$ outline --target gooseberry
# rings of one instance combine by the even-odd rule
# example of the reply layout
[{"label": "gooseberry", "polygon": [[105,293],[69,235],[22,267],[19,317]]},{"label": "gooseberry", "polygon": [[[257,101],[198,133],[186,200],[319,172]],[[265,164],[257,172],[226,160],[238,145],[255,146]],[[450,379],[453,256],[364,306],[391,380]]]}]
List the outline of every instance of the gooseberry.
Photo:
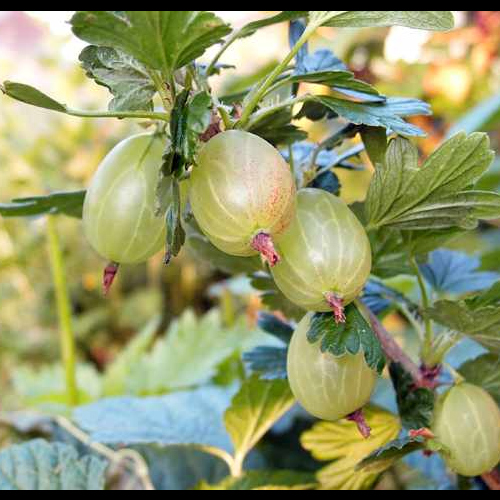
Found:
[{"label": "gooseberry", "polygon": [[336,357],[327,352],[323,353],[320,348],[320,341],[312,344],[308,341],[307,334],[311,324],[312,313],[308,313],[300,322],[292,337],[288,353],[287,372],[291,388],[294,395],[303,408],[314,416],[322,420],[335,421],[352,415],[368,403],[376,383],[377,373],[367,365],[362,349],[356,355],[346,354],[340,357]]},{"label": "gooseberry", "polygon": [[333,309],[337,323],[345,321],[344,306],[353,301],[362,291],[369,277],[371,269],[371,247],[363,226],[345,203],[337,197],[323,190],[308,188],[299,191],[297,198],[297,210],[289,228],[280,239],[277,246],[279,252],[282,256],[280,263],[271,270],[278,288],[295,304],[309,311],[324,312]]},{"label": "gooseberry", "polygon": [[248,132],[233,130],[221,133],[210,139],[200,152],[197,166],[193,169],[191,180],[190,200],[193,213],[202,231],[215,246],[227,254],[238,256],[249,256],[260,253],[274,266],[281,257],[275,252],[274,242],[287,228],[295,211],[295,185],[292,173],[288,165],[278,151],[271,145],[261,138]]},{"label": "gooseberry", "polygon": [[444,445],[446,449],[443,456],[451,469],[461,475],[469,477],[477,476],[491,471],[500,461],[500,411],[494,399],[482,388],[466,383],[460,383],[449,390],[439,398],[436,408],[432,430],[438,441]]},{"label": "gooseberry", "polygon": [[165,142],[159,135],[139,134],[126,139],[113,148],[100,164],[85,197],[83,213],[83,222],[85,235],[92,247],[103,257],[114,263],[133,264],[145,261],[160,250],[165,242],[165,223],[163,218],[155,216],[155,193],[158,182]]}]

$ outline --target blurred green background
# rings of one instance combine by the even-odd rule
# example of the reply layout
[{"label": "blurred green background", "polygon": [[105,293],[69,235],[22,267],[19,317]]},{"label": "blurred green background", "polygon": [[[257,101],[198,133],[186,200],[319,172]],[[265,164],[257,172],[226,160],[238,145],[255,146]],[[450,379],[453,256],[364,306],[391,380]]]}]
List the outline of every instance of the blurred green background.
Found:
[{"label": "blurred green background", "polygon": [[[490,131],[494,149],[500,150],[500,11],[456,11],[457,30],[436,34],[399,28],[368,30],[321,29],[313,41],[314,48],[330,48],[353,69],[358,77],[374,84],[383,94],[418,97],[431,103],[435,114],[415,121],[430,134],[417,143],[425,157],[454,129]],[[246,279],[234,279],[197,258],[187,247],[169,267],[162,265],[162,254],[143,265],[124,267],[108,299],[102,297],[100,282],[104,262],[92,251],[82,234],[80,220],[61,217],[56,220],[67,270],[81,369],[79,376],[88,400],[100,395],[99,374],[152,318],[159,318],[155,330],[160,336],[174,320],[190,309],[200,316],[216,306],[221,311],[215,325],[253,330],[261,302]],[[55,394],[64,392],[62,377],[58,371],[59,355],[58,324],[47,250],[45,217],[29,219],[0,219],[0,409],[9,410],[37,406],[47,398],[56,403]],[[137,124],[115,120],[84,120],[44,111],[1,97],[0,122],[0,203],[19,197],[85,188],[101,159],[118,141],[140,129]],[[108,100],[107,91],[86,78],[76,59],[83,45],[71,37],[69,26],[64,21],[72,12],[43,12],[0,11],[0,79],[28,82],[76,108],[104,109]],[[214,86],[220,93],[233,92],[246,86],[286,53],[288,40],[286,25],[268,27],[234,45],[222,62],[237,65],[238,71],[230,70],[215,78]],[[500,271],[499,238],[495,225],[485,226],[452,244],[456,248],[481,254],[484,269]],[[350,202],[363,199],[371,176],[371,166],[363,172],[340,171],[343,197]],[[267,14],[267,12],[217,12],[236,27]],[[300,126],[309,130],[311,140],[318,141],[328,132],[324,123],[299,122]],[[500,161],[496,161],[495,167],[482,184],[497,190],[500,184]],[[406,328],[400,317],[393,314],[385,322],[395,332]],[[235,368],[230,360],[216,372],[223,378]],[[161,387],[146,392],[164,392]]]}]

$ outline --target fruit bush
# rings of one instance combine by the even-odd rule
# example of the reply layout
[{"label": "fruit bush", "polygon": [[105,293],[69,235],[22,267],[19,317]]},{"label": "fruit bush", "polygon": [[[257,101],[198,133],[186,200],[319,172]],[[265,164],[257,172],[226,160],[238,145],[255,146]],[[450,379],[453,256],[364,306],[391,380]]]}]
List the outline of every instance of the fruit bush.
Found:
[{"label": "fruit bush", "polygon": [[[62,365],[49,376],[59,382],[58,397],[47,397],[41,377],[23,374],[32,403],[40,412],[24,421],[5,415],[20,435],[36,437],[0,451],[0,489],[223,489],[371,489],[407,466],[441,472],[435,488],[499,488],[500,436],[500,274],[480,270],[475,258],[449,249],[450,242],[500,220],[500,194],[483,186],[495,156],[486,133],[456,131],[422,159],[416,141],[426,135],[413,118],[431,115],[431,107],[419,99],[387,96],[362,80],[328,50],[311,51],[308,43],[319,29],[403,27],[436,31],[453,30],[453,17],[448,11],[285,11],[234,30],[215,14],[203,11],[76,11],[70,22],[74,35],[88,44],[79,57],[86,75],[113,95],[106,111],[75,110],[31,85],[6,80],[0,88],[5,96],[38,108],[77,117],[136,121],[144,130],[121,141],[102,160],[88,188],[14,200],[0,205],[3,218],[45,216],[59,321]],[[165,265],[170,265],[184,247],[227,275],[242,276],[262,295],[258,329],[249,328],[247,320],[216,309],[199,318],[188,310],[159,338],[160,323],[155,317],[100,374],[78,363],[65,265],[57,226],[59,216],[78,218],[88,243],[103,259],[103,292],[112,294],[124,266],[144,262],[163,249]],[[231,68],[223,63],[227,48],[262,29],[280,22],[289,25],[290,51],[285,58],[236,93],[224,94],[213,91],[212,78]],[[356,176],[371,169],[373,173],[365,200],[348,205],[341,197],[340,168]],[[383,321],[393,310],[411,327],[416,346],[402,346]],[[328,123],[330,134],[318,144],[311,140],[298,122]],[[450,356],[461,346],[478,351],[467,363],[453,363]],[[220,47],[209,65],[197,61],[212,45]]]}]

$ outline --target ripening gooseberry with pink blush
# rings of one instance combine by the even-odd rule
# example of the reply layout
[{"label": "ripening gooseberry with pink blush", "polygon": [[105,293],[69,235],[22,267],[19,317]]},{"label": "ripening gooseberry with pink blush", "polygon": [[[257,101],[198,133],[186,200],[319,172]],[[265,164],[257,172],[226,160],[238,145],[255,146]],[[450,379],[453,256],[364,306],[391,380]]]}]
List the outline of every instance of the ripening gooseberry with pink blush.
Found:
[{"label": "ripening gooseberry with pink blush", "polygon": [[218,134],[203,147],[199,154],[197,165],[192,172],[191,179],[190,200],[194,216],[202,231],[216,247],[228,254],[238,256],[250,256],[260,253],[268,260],[271,266],[276,264],[280,257],[275,251],[274,242],[281,236],[288,226],[295,212],[295,197],[296,191],[293,175],[288,165],[277,150],[263,139],[248,132],[232,130]]}]

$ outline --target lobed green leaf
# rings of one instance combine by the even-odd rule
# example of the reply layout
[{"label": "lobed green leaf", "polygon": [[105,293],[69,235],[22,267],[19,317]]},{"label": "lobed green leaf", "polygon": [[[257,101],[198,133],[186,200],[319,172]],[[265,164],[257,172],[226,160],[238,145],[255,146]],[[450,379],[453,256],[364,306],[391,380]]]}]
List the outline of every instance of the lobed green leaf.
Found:
[{"label": "lobed green leaf", "polygon": [[211,12],[200,11],[77,11],[70,21],[74,35],[91,44],[117,49],[133,57],[149,68],[161,71],[167,75],[191,62],[203,54],[207,48],[221,41],[223,37],[231,32],[231,28]]},{"label": "lobed green leaf", "polygon": [[328,352],[334,356],[338,357],[348,354],[356,355],[361,349],[364,354],[366,362],[369,367],[381,373],[385,365],[385,357],[379,341],[368,322],[360,312],[354,303],[349,305],[345,308],[346,322],[337,324],[334,319],[333,313],[316,313],[312,316],[310,329],[307,336],[310,343],[315,343],[321,341],[320,347],[322,352]]}]

